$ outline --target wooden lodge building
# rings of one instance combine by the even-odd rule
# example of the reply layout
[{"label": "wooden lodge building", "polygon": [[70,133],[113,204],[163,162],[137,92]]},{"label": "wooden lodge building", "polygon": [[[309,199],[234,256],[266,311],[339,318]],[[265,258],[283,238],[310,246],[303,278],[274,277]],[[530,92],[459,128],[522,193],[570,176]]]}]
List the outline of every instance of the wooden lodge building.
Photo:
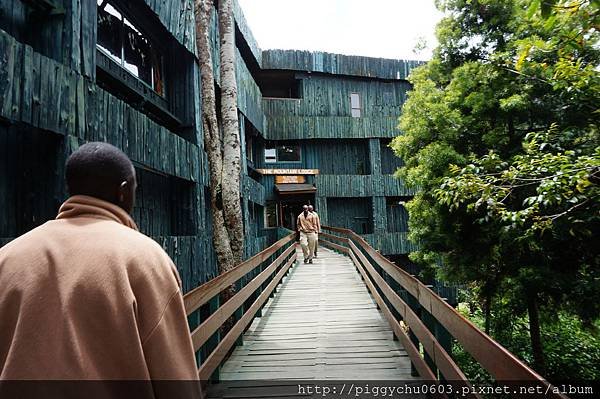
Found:
[{"label": "wooden lodge building", "polygon": [[[181,274],[186,291],[215,276],[216,268],[211,242],[211,221],[208,203],[208,171],[200,120],[199,70],[196,61],[193,0],[0,0],[0,246],[53,217],[66,195],[63,176],[65,159],[80,145],[89,141],[107,141],[122,149],[135,163],[139,184],[134,218],[144,233],[156,239],[172,256]],[[304,203],[313,203],[324,224],[353,229],[387,256],[402,256],[413,249],[407,239],[407,214],[401,203],[413,194],[391,175],[401,163],[387,146],[397,133],[397,119],[410,86],[406,78],[417,62],[299,51],[260,50],[237,3],[235,8],[240,127],[246,161],[243,172],[243,202],[248,256],[257,252],[276,239],[279,227],[294,228],[295,218]],[[216,55],[218,29],[213,29]]]}]

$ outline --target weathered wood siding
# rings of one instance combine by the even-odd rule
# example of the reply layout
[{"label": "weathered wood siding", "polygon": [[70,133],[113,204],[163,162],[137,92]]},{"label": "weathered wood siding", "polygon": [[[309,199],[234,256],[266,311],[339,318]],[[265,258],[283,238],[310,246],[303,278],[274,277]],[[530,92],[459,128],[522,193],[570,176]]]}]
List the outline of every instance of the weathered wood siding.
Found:
[{"label": "weathered wood siding", "polygon": [[[267,120],[267,135],[268,139],[286,140],[291,139],[395,137],[399,132],[397,128],[401,108],[406,99],[406,94],[411,85],[403,80],[391,82],[364,80],[320,75],[303,78],[303,99],[263,99],[263,107]],[[361,110],[361,117],[355,118],[351,117],[350,93],[360,94]]]},{"label": "weathered wood siding", "polygon": [[262,64],[262,52],[258,44],[251,31],[240,6],[238,1],[234,0],[233,12],[236,25],[249,47],[252,54],[255,60],[260,67]]},{"label": "weathered wood siding", "polygon": [[[53,3],[64,10],[64,15],[59,14],[54,16],[34,17],[29,6],[26,2],[14,0],[0,0],[0,29],[11,34],[18,41],[29,45],[36,52],[52,59],[79,73],[93,78],[95,74],[96,13],[96,1],[88,1],[53,0]],[[32,29],[36,31],[32,35]]]},{"label": "weathered wood siding", "polygon": [[[79,142],[94,141],[104,141],[115,145],[123,150],[132,160],[162,172],[193,181],[198,179],[198,146],[185,140],[150,119],[145,115],[101,88],[86,78],[52,59],[35,52],[31,47],[18,42],[5,32],[0,30],[0,54],[4,54],[5,62],[0,63],[0,118],[15,122],[25,123],[33,127],[77,138]],[[173,149],[170,151],[160,151],[165,148]]]},{"label": "weathered wood siding", "polygon": [[266,121],[262,106],[262,95],[260,89],[251,74],[248,68],[244,62],[239,50],[236,50],[236,78],[238,90],[238,107],[241,113],[243,113],[257,130],[262,133],[265,132],[265,127]]},{"label": "weathered wood siding", "polygon": [[404,164],[401,158],[397,157],[394,152],[389,146],[391,139],[380,139],[381,166],[381,174],[394,174],[398,168],[402,167]]},{"label": "weathered wood siding", "polygon": [[414,195],[414,191],[406,187],[402,182],[389,175],[366,175],[362,176],[358,175],[317,175],[315,178],[315,184],[318,190],[318,195],[328,197],[360,197],[383,196],[407,196]]},{"label": "weathered wood siding", "polygon": [[328,221],[335,221],[336,227],[348,228],[359,234],[369,234],[373,232],[373,216],[370,199],[360,198],[327,198],[327,207]]},{"label": "weathered wood siding", "polygon": [[302,71],[319,72],[337,75],[346,75],[385,79],[406,79],[412,69],[423,63],[417,61],[397,60],[343,55],[324,52],[316,52],[293,50],[264,50],[262,56],[262,69],[284,69]]},{"label": "weathered wood siding", "polygon": [[406,209],[403,205],[398,204],[400,199],[399,197],[393,205],[389,203],[386,205],[387,221],[387,231],[391,233],[392,232],[408,232],[408,213]]},{"label": "weathered wood siding", "polygon": [[312,150],[316,155],[316,164],[309,166],[319,169],[319,174],[330,175],[365,175],[370,173],[369,150],[364,141],[358,140],[316,140],[307,142],[305,145],[308,151]]},{"label": "weathered wood siding", "polygon": [[252,202],[261,206],[265,206],[265,187],[259,183],[255,180],[246,175],[242,176],[242,196]]},{"label": "weathered wood siding", "polygon": [[46,221],[55,217],[57,211],[65,196],[65,186],[63,176],[65,144],[62,136],[49,133],[23,126],[13,125],[3,125],[0,121],[0,245],[36,227]]},{"label": "weathered wood siding", "polygon": [[143,0],[154,12],[165,27],[177,40],[181,44],[192,53],[196,55],[195,29],[194,6],[194,0]]},{"label": "weathered wood siding", "polygon": [[408,240],[408,233],[404,232],[389,232],[391,233],[373,234],[362,235],[369,244],[385,255],[406,254],[417,250],[418,246]]},{"label": "weathered wood siding", "polygon": [[267,124],[266,129],[267,138],[274,140],[308,139],[321,138],[341,139],[354,138],[387,137],[395,137],[400,133],[397,130],[397,117],[372,118],[332,117],[290,116],[267,116],[266,119]]}]

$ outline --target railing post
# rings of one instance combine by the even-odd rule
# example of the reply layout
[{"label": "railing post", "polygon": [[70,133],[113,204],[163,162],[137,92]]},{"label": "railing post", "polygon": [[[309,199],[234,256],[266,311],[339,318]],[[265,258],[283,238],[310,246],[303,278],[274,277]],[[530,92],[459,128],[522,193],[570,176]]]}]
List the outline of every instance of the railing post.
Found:
[{"label": "railing post", "polygon": [[[417,299],[412,295],[405,290],[402,290],[403,294],[404,300],[414,312],[418,315],[420,314],[420,306]],[[419,341],[416,336],[410,328],[409,333],[409,338],[418,350],[420,346]],[[411,375],[415,377],[420,376],[413,362],[411,360]]]},{"label": "railing post", "polygon": [[[244,313],[244,304],[242,304],[236,311],[233,316],[235,320],[236,323],[241,319]],[[238,292],[245,286],[246,282],[246,277],[243,277],[235,284],[236,288],[236,292]],[[235,346],[242,346],[243,344],[243,334],[240,334],[240,335],[236,341]]]},{"label": "railing post", "polygon": [[[435,321],[435,335],[437,340],[444,350],[450,355],[452,355],[452,342],[453,338],[451,334],[449,333],[447,329],[442,326],[436,318]],[[444,301],[447,302],[447,298],[443,298]]]},{"label": "railing post", "polygon": [[[427,328],[434,336],[437,341],[436,327],[437,321],[431,314],[421,307],[419,313],[419,317],[423,323]],[[426,363],[429,367],[432,372],[437,376],[438,375],[438,371],[434,361],[429,354],[425,350],[424,355],[424,359]]]},{"label": "railing post", "polygon": [[[201,321],[200,311],[199,309],[189,315],[187,319],[188,321],[189,330],[192,331],[198,327],[200,325]],[[201,349],[195,352],[195,358],[197,367],[198,369],[202,361],[202,351]]]},{"label": "railing post", "polygon": [[[202,363],[218,345],[221,339],[221,333],[219,329],[205,344],[200,351],[201,355],[201,359]],[[208,307],[208,313],[207,317],[215,312],[220,306],[220,295],[217,295],[207,303]],[[212,382],[217,383],[220,381],[220,366],[215,369],[215,370],[210,379]]]}]

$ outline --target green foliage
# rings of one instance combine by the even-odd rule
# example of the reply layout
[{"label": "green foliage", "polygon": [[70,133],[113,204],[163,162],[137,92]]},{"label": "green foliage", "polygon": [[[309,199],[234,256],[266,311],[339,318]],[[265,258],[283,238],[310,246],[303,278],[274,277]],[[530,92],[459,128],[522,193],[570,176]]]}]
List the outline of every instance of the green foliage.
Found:
[{"label": "green foliage", "polygon": [[[506,315],[492,310],[492,320],[510,320],[524,332],[529,297],[539,304],[543,327],[541,340],[547,351],[552,340],[549,334],[556,324],[547,314],[560,310],[573,326],[578,317],[582,322],[581,329],[589,328],[600,314],[600,304],[588,298],[600,296],[600,117],[600,31],[600,8],[597,1],[541,0],[440,0],[436,3],[447,15],[437,27],[439,46],[430,62],[414,71],[410,77],[413,88],[403,109],[399,127],[403,132],[391,145],[406,164],[397,173],[407,184],[421,190],[408,205],[410,238],[420,244],[420,250],[411,255],[412,259],[447,279],[475,285],[480,299],[494,298],[494,308],[511,309]],[[515,326],[505,326],[508,336],[502,337],[502,328],[493,328],[495,336],[501,338],[527,361],[531,361],[531,346],[513,333]],[[570,368],[552,357],[549,351],[546,361],[548,376],[560,376],[557,367]],[[569,363],[578,364],[579,360],[570,358]],[[590,346],[598,345],[598,341],[590,340]]]},{"label": "green foliage", "polygon": [[[586,380],[600,380],[600,335],[597,325],[591,329],[583,325],[579,319],[565,312],[546,315],[544,322],[545,328],[542,335],[547,364],[548,373],[546,377],[553,381]],[[492,326],[492,333],[497,340],[514,354],[528,362],[532,363],[532,352],[529,344],[528,321],[526,317],[512,317],[515,310],[514,304],[505,300],[501,300],[494,309],[494,322]],[[460,345],[454,345],[453,350],[454,359],[470,380],[479,383],[488,383],[492,381],[491,377],[484,371]],[[477,304],[477,300],[469,293],[464,293],[469,299],[472,305],[463,313],[477,325],[483,328],[484,318],[482,310]]]}]

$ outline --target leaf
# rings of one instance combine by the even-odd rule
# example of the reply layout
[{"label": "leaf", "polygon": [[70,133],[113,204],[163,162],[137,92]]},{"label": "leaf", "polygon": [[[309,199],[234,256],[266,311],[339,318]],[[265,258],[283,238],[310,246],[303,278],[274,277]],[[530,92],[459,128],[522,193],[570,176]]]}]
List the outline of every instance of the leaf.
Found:
[{"label": "leaf", "polygon": [[540,6],[540,0],[532,0],[530,3],[529,7],[528,7],[526,15],[528,19],[532,18],[538,10]]},{"label": "leaf", "polygon": [[531,48],[531,44],[529,44],[525,46],[525,47],[521,52],[516,63],[515,68],[517,71],[521,71],[524,63],[530,52]]},{"label": "leaf", "polygon": [[551,15],[553,6],[556,2],[556,0],[541,0],[541,14],[544,19],[548,18]]}]

